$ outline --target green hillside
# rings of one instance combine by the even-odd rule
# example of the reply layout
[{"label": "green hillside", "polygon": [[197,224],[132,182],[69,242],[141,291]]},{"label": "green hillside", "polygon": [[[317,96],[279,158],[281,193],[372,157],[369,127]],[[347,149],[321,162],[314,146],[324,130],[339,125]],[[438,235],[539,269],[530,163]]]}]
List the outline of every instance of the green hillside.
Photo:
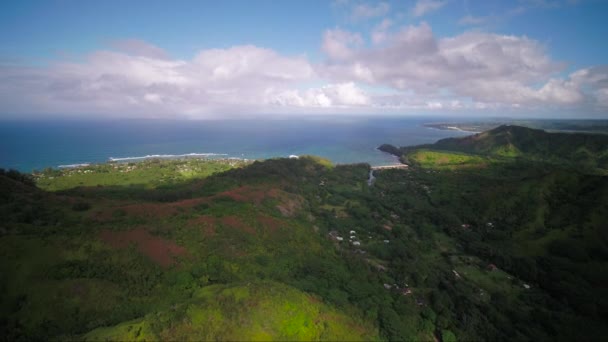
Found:
[{"label": "green hillside", "polygon": [[[314,156],[238,164],[215,161],[163,161],[128,165],[102,164],[79,169],[44,172],[33,176],[0,171],[0,335],[5,341],[58,339],[97,340],[458,340],[599,340],[607,335],[608,251],[608,182],[606,176],[596,170],[534,158],[515,158],[492,152],[427,148],[400,148],[412,162],[409,169],[376,170],[374,185],[368,186],[369,164],[337,165]],[[133,179],[126,169],[143,174]],[[519,149],[524,145],[509,139]]]},{"label": "green hillside", "polygon": [[518,158],[555,163],[566,163],[581,167],[608,169],[608,136],[601,134],[573,133],[548,133],[542,130],[510,125],[504,125],[488,131],[460,138],[448,138],[440,140],[433,144],[411,147],[398,148],[388,145],[381,146],[382,151],[401,156],[414,149],[422,148],[443,151],[451,151],[488,156],[510,158]]},{"label": "green hillside", "polygon": [[84,341],[117,340],[220,340],[237,341],[304,340],[308,341],[325,340],[346,340],[350,341],[367,340],[374,340],[378,338],[369,324],[354,319],[323,303],[319,298],[304,293],[291,287],[271,282],[258,282],[239,285],[213,285],[205,287],[193,293],[193,299],[183,303],[168,311],[151,313],[142,318],[122,323],[112,327],[97,328],[84,336]]}]

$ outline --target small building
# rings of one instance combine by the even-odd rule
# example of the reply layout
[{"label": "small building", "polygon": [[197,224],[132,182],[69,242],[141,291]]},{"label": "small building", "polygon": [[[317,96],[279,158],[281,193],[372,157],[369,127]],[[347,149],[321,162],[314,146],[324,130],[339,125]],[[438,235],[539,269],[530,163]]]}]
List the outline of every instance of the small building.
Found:
[{"label": "small building", "polygon": [[471,227],[471,225],[469,224],[462,224],[461,227],[467,229]]},{"label": "small building", "polygon": [[497,270],[497,266],[494,264],[489,264],[487,267],[487,268],[489,271],[493,271]]},{"label": "small building", "polygon": [[402,293],[402,295],[406,296],[412,294],[412,290],[409,288],[404,288],[401,293]]},{"label": "small building", "polygon": [[335,239],[338,241],[343,241],[343,237],[337,236]]},{"label": "small building", "polygon": [[384,243],[387,244],[391,241],[388,240],[383,240]]},{"label": "small building", "polygon": [[527,284],[523,284],[523,287],[526,289],[530,289],[531,287],[531,286]]},{"label": "small building", "polygon": [[378,271],[385,271],[387,270],[385,266],[378,264],[375,265],[375,266]]},{"label": "small building", "polygon": [[393,287],[389,284],[386,283],[382,286],[384,286],[384,288],[388,290],[392,288]]},{"label": "small building", "polygon": [[360,242],[358,241],[354,241],[351,243],[355,246],[360,246]]},{"label": "small building", "polygon": [[350,230],[350,233],[351,235],[356,234],[356,231],[352,230]]}]

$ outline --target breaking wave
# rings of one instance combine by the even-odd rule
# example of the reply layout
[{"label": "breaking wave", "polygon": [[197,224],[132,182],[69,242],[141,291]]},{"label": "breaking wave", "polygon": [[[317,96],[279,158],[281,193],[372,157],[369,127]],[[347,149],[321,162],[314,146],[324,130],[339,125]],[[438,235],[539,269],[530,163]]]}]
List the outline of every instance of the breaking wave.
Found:
[{"label": "breaking wave", "polygon": [[171,154],[158,154],[141,156],[129,157],[110,157],[108,161],[119,161],[138,160],[155,158],[170,159],[188,157],[204,157],[221,156],[225,156],[228,154],[208,153],[189,153],[187,154],[179,154],[175,155]]}]

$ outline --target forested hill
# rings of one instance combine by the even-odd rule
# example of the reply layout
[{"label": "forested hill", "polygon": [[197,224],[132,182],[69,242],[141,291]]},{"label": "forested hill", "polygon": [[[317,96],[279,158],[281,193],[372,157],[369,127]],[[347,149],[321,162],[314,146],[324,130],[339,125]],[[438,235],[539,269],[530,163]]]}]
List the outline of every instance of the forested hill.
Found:
[{"label": "forested hill", "polygon": [[542,130],[510,125],[505,125],[477,134],[459,138],[448,138],[440,140],[433,144],[399,148],[389,145],[382,145],[379,149],[383,151],[400,157],[408,151],[416,149],[429,149],[447,151],[453,151],[499,157],[516,157],[540,161],[574,163],[588,167],[608,168],[608,135],[583,133],[549,133]]},{"label": "forested hill", "polygon": [[110,163],[27,175],[0,170],[0,341],[43,340],[343,340],[437,341],[602,340],[608,335],[608,230],[608,177],[559,164],[428,149],[410,149],[406,157],[414,161],[411,168],[375,170],[376,182],[368,186],[369,164],[336,165],[315,156],[254,162],[189,160],[153,160],[136,163]]}]

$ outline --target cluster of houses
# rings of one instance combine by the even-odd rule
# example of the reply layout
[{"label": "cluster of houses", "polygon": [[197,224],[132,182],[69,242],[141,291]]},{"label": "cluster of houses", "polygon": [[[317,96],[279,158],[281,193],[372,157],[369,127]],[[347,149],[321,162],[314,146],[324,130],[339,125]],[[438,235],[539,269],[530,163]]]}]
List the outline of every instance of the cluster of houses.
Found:
[{"label": "cluster of houses", "polygon": [[[355,230],[350,230],[349,235],[349,243],[354,246],[361,246],[361,243],[359,239]],[[333,230],[329,232],[330,239],[334,241],[340,242],[344,241],[344,237],[340,236],[338,231]],[[389,242],[391,241],[386,239],[382,241],[386,244],[391,243]],[[372,239],[372,236],[368,236],[368,239]]]},{"label": "cluster of houses", "polygon": [[[383,285],[386,290],[391,290],[393,289],[397,291],[404,296],[412,295],[413,293],[412,289],[411,289],[407,283],[402,288],[398,285],[396,284],[392,284],[384,283]],[[419,297],[415,299],[417,306],[421,306],[425,305],[425,302],[423,298]]]}]

